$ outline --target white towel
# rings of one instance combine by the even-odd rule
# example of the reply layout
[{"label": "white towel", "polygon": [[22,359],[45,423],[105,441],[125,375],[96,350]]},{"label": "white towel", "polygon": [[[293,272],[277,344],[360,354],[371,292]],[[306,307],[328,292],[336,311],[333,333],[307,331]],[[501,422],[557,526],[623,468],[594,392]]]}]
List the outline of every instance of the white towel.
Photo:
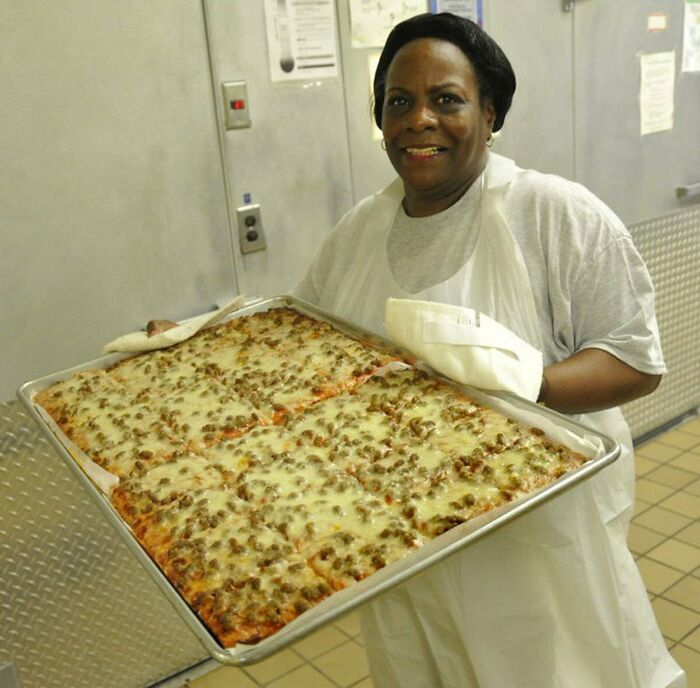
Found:
[{"label": "white towel", "polygon": [[218,310],[188,319],[174,327],[151,337],[144,331],[133,332],[119,337],[103,347],[103,353],[116,352],[143,352],[168,347],[187,339],[203,328],[217,323],[230,313],[242,307],[245,302],[244,296],[237,296],[230,302]]},{"label": "white towel", "polygon": [[543,357],[541,352],[533,347],[504,326],[487,316],[471,309],[445,304],[414,300],[388,299],[385,314],[385,326],[390,338],[440,373],[453,380],[479,389],[507,391],[534,402],[539,394],[543,370]]}]

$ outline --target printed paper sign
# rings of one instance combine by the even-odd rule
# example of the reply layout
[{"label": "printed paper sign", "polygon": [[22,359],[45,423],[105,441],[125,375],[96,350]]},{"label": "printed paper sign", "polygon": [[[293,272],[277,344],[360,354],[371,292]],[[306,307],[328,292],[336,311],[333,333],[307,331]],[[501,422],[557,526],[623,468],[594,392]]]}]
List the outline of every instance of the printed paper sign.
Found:
[{"label": "printed paper sign", "polygon": [[675,51],[642,54],[640,59],[641,63],[640,109],[641,121],[641,136],[673,129],[674,97],[675,67]]},{"label": "printed paper sign", "polygon": [[483,26],[483,5],[482,0],[430,0],[430,11],[434,13],[445,12],[449,12],[470,20],[476,23],[480,26]]},{"label": "printed paper sign", "polygon": [[700,0],[686,0],[685,8],[684,23],[683,51],[682,72],[695,72],[700,71]]},{"label": "printed paper sign", "polygon": [[266,25],[271,78],[273,82],[312,79],[337,76],[336,25],[334,7],[334,0],[265,0]]},{"label": "printed paper sign", "polygon": [[350,0],[352,45],[355,48],[362,48],[383,47],[387,36],[391,30],[397,23],[415,15],[428,12],[428,0]]},{"label": "printed paper sign", "polygon": [[668,15],[664,13],[655,12],[649,14],[647,17],[647,31],[652,32],[668,31]]}]

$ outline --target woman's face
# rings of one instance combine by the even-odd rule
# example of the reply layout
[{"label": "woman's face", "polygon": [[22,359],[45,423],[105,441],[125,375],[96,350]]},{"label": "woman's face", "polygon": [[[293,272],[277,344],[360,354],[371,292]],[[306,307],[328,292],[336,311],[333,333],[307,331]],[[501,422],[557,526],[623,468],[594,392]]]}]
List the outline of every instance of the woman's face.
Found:
[{"label": "woman's face", "polygon": [[495,116],[491,103],[480,104],[478,79],[469,59],[456,45],[440,39],[420,38],[406,44],[397,52],[387,71],[382,119],[382,129],[389,159],[404,183],[406,212],[413,216],[423,216],[440,212],[458,200],[480,174],[485,164],[486,142],[490,135]]}]

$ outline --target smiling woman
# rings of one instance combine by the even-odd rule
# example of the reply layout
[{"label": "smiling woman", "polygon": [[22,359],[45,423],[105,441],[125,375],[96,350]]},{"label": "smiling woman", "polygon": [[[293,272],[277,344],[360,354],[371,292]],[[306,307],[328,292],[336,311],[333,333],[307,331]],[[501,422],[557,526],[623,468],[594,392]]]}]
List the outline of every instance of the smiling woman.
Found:
[{"label": "smiling woman", "polygon": [[381,126],[389,159],[404,183],[404,208],[409,216],[418,217],[432,215],[446,209],[462,196],[482,172],[486,163],[486,147],[491,135],[495,117],[494,107],[490,100],[482,104],[478,79],[470,61],[458,47],[447,41],[424,38],[409,42],[397,52],[387,72]]},{"label": "smiling woman", "polygon": [[490,688],[656,688],[685,686],[684,675],[665,648],[633,558],[625,544],[633,503],[634,466],[630,435],[618,405],[654,390],[665,370],[654,312],[654,292],[646,269],[623,224],[612,211],[579,184],[519,167],[488,149],[492,133],[502,127],[516,87],[512,67],[496,43],[474,23],[449,14],[423,14],[401,23],[391,31],[374,75],[375,121],[382,128],[387,154],[399,177],[388,187],[351,208],[325,242],[295,295],[383,335],[385,306],[389,297],[450,304],[482,311],[542,352],[545,364],[539,400],[557,410],[570,413],[620,442],[623,450],[617,462],[586,483],[503,528],[364,608],[361,618],[375,686]]}]

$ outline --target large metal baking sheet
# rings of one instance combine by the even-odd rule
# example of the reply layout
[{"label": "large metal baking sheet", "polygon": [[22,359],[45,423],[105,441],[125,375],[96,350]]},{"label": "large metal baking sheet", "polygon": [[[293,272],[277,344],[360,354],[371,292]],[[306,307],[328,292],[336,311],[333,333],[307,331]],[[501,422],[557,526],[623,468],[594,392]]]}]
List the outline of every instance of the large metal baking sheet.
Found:
[{"label": "large metal baking sheet", "polygon": [[[621,449],[615,441],[567,417],[533,403],[505,393],[488,394],[448,381],[482,403],[505,402],[514,412],[516,419],[518,411],[537,414],[544,422],[548,421],[577,435],[597,438],[602,444],[604,453],[551,484],[502,507],[491,511],[452,529],[351,587],[335,593],[272,636],[254,645],[240,645],[229,649],[223,648],[195,614],[142,547],[106,497],[95,485],[71,454],[75,450],[70,441],[47,414],[33,402],[34,395],[51,384],[69,377],[78,371],[93,368],[106,368],[127,355],[114,353],[24,384],[18,390],[18,397],[52,444],[142,565],[210,654],[221,663],[236,665],[251,664],[262,660],[345,614],[378,595],[414,576],[499,527],[586,479],[617,459]],[[340,330],[384,351],[398,352],[411,361],[412,356],[391,343],[312,305],[289,296],[278,296],[246,306],[232,314],[232,318],[244,316],[278,307],[287,307],[314,318],[328,322]]]}]

